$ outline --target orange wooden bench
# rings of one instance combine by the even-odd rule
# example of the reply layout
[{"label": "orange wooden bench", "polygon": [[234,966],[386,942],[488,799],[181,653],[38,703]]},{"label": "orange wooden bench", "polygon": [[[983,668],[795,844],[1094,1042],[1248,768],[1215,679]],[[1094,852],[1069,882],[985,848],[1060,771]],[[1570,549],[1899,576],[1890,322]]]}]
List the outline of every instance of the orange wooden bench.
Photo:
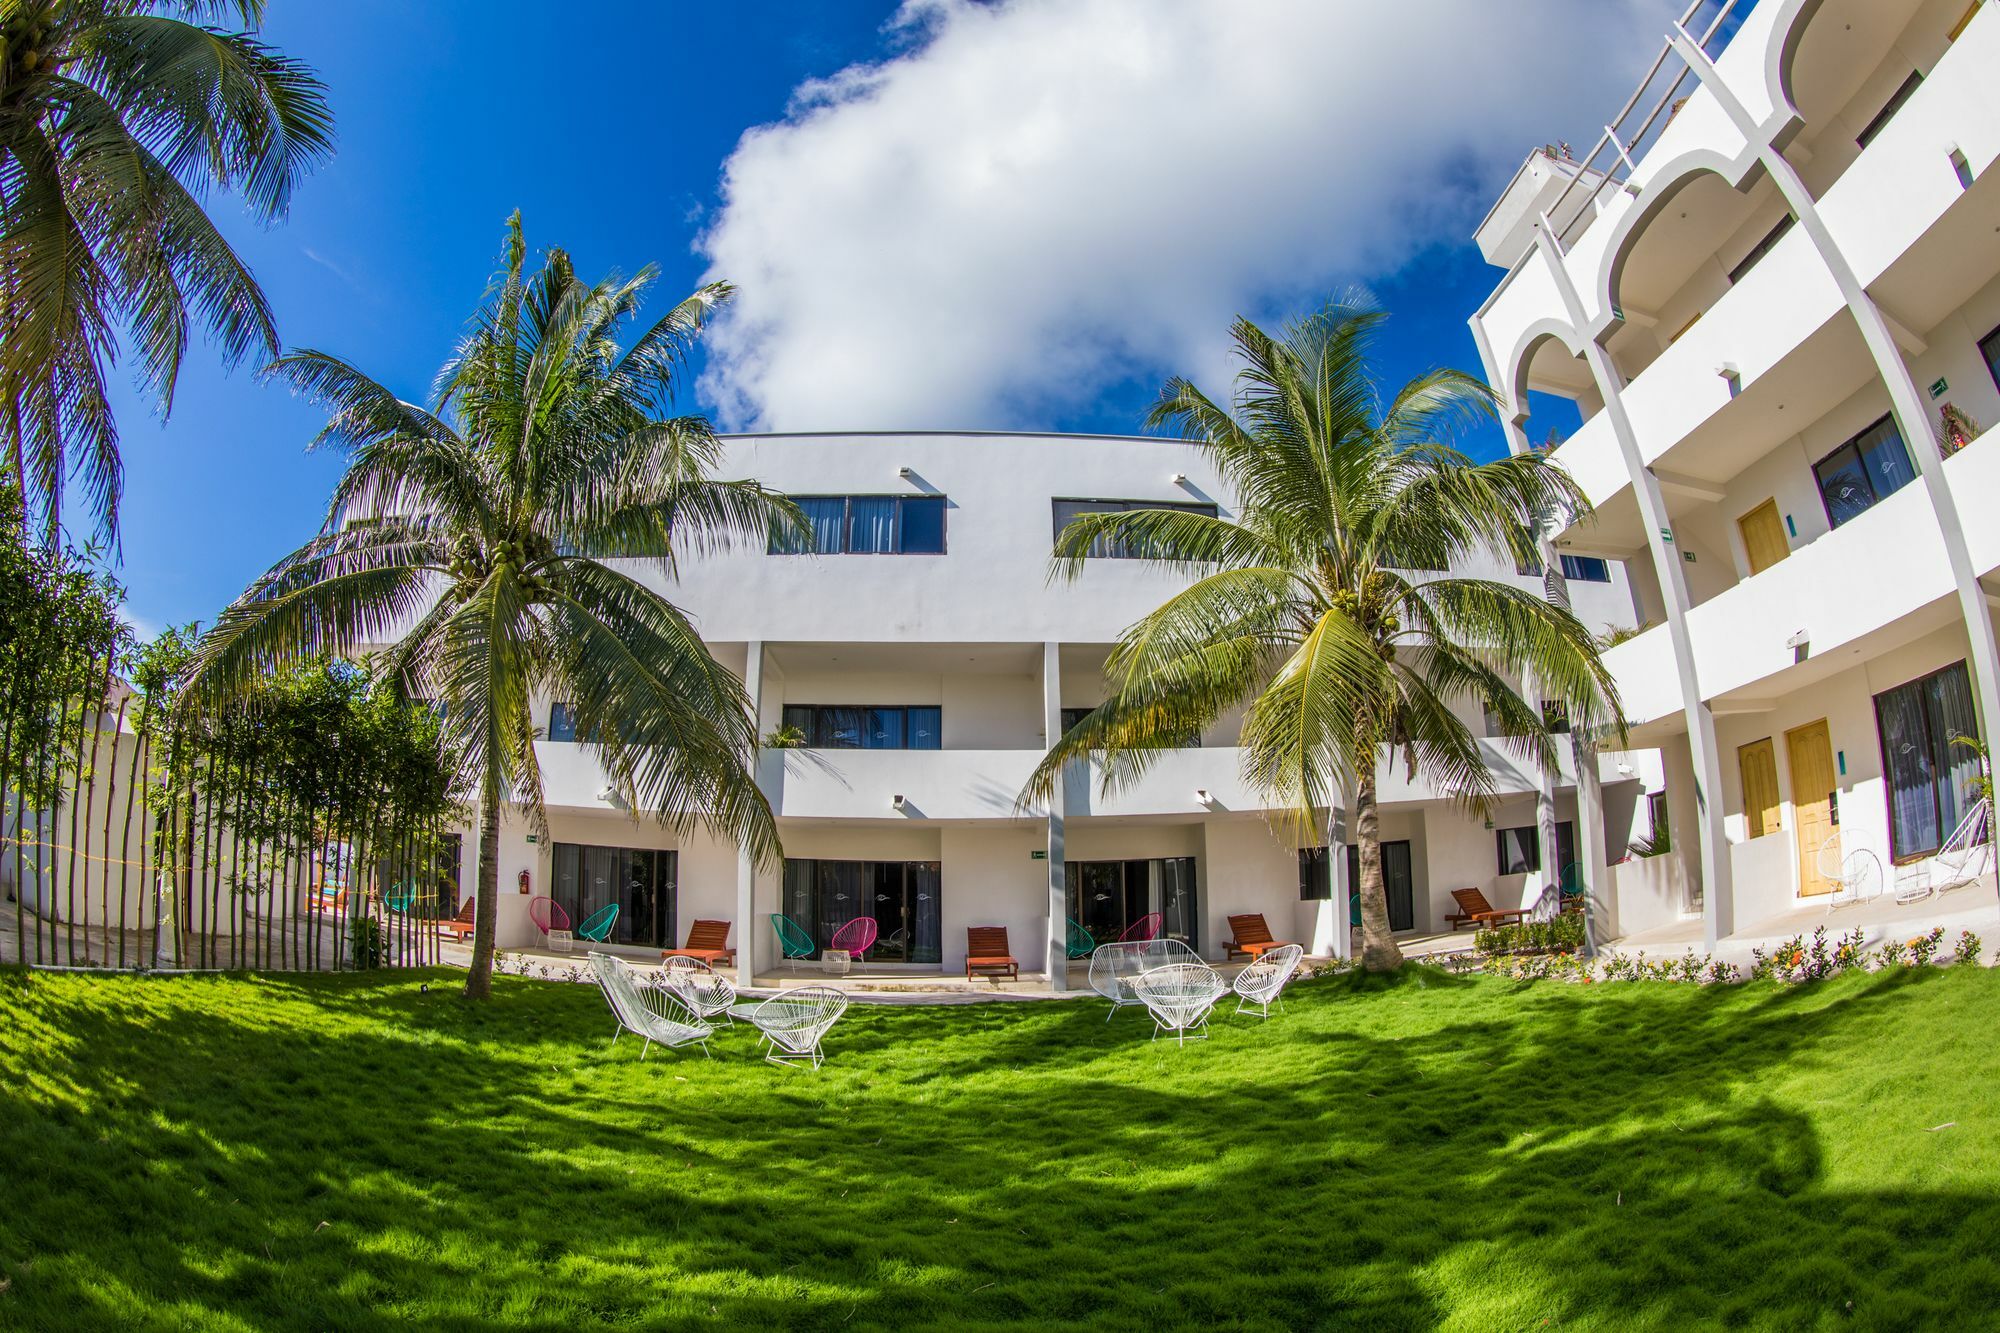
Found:
[{"label": "orange wooden bench", "polygon": [[662,951],[662,961],[675,957],[693,958],[710,965],[733,962],[735,951],[727,944],[732,923],[727,921],[698,919],[690,925],[685,946],[677,950]]},{"label": "orange wooden bench", "polygon": [[454,935],[461,942],[470,938],[475,932],[475,899],[469,897],[454,917],[439,920],[437,924],[441,934]]},{"label": "orange wooden bench", "polygon": [[1228,957],[1246,956],[1254,960],[1266,951],[1274,949],[1290,942],[1275,940],[1262,913],[1232,915],[1228,918],[1233,938],[1226,942]]},{"label": "orange wooden bench", "polygon": [[1447,915],[1447,921],[1455,931],[1467,924],[1500,926],[1525,919],[1529,914],[1529,909],[1495,909],[1479,889],[1475,887],[1450,891],[1461,912]]},{"label": "orange wooden bench", "polygon": [[1004,975],[1018,980],[1018,963],[1010,953],[1007,928],[995,926],[967,928],[968,946],[966,962],[966,979],[971,980],[975,973],[990,976]]}]

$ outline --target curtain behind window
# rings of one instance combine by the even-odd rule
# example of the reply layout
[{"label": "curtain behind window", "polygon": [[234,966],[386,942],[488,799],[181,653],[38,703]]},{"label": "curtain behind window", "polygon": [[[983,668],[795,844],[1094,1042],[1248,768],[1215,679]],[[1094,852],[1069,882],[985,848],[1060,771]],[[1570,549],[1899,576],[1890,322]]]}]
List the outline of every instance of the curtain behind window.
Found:
[{"label": "curtain behind window", "polygon": [[820,553],[840,553],[846,549],[845,536],[846,503],[844,497],[801,498],[797,502],[811,525],[816,551]]},{"label": "curtain behind window", "polygon": [[907,869],[911,900],[912,930],[910,962],[934,964],[941,962],[941,880],[939,864],[934,862],[909,863]]},{"label": "curtain behind window", "polygon": [[1888,789],[1893,852],[1898,858],[1940,845],[1934,764],[1924,718],[1922,681],[1877,695],[1876,703]]},{"label": "curtain behind window", "polygon": [[1960,664],[1926,680],[1926,700],[1932,720],[1934,767],[1942,778],[1938,792],[1940,845],[1952,835],[1967,810],[1979,799],[1980,766],[1976,750],[1967,745],[1953,743],[1955,737],[1975,738],[1979,735],[1967,670]]},{"label": "curtain behind window", "polygon": [[848,550],[852,553],[895,553],[895,497],[857,497],[849,498],[850,529]]}]

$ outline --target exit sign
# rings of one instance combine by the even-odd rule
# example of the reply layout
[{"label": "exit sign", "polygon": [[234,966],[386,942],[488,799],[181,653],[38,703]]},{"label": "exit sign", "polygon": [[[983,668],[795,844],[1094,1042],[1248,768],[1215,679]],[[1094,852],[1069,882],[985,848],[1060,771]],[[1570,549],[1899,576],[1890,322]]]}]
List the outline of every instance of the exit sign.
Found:
[{"label": "exit sign", "polygon": [[1934,399],[1939,397],[1948,390],[1947,380],[1941,377],[1933,382],[1929,388],[1929,394]]},{"label": "exit sign", "polygon": [[1048,859],[1048,851],[1040,849],[1031,850],[1031,859],[1040,861]]},{"label": "exit sign", "polygon": [[538,835],[532,834],[527,834],[525,840],[528,844],[534,844],[538,843]]}]

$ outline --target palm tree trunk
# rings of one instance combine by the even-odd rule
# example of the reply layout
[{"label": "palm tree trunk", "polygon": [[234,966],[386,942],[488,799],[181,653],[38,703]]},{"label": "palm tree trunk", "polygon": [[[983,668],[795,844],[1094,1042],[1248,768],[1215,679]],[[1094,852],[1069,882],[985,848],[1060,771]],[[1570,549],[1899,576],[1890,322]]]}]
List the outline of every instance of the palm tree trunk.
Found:
[{"label": "palm tree trunk", "polygon": [[476,891],[474,951],[464,991],[468,999],[486,1000],[490,997],[494,942],[494,921],[497,911],[498,881],[498,847],[500,823],[498,792],[498,758],[489,758],[489,770],[481,815],[478,880]]},{"label": "palm tree trunk", "polygon": [[1405,958],[1393,940],[1387,907],[1379,833],[1379,816],[1374,773],[1363,774],[1357,784],[1355,809],[1363,941],[1362,962],[1367,971],[1376,973],[1391,972],[1400,967]]}]

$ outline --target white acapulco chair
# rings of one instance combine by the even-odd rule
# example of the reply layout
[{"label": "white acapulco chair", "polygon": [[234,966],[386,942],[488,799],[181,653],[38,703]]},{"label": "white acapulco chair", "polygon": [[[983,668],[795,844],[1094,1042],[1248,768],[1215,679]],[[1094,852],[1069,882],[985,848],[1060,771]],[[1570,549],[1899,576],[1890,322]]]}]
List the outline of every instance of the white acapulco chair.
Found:
[{"label": "white acapulco chair", "polygon": [[1991,804],[1983,797],[1969,808],[1949,838],[1936,855],[1930,885],[1932,891],[1939,893],[1976,883],[1994,867],[1993,813]]},{"label": "white acapulco chair", "polygon": [[1239,998],[1237,1013],[1245,1013],[1250,1006],[1256,1006],[1259,1018],[1268,1018],[1271,1004],[1279,1003],[1282,990],[1296,972],[1303,956],[1303,946],[1293,943],[1269,950],[1241,970],[1233,980],[1232,988]]},{"label": "white acapulco chair", "polygon": [[[1880,895],[1884,880],[1880,859],[1871,850],[1859,849],[1843,854],[1840,834],[1835,832],[1822,841],[1816,855],[1820,874],[1838,887],[1828,898],[1827,907],[1830,911],[1868,901]],[[1915,897],[1926,896],[1927,888]]]},{"label": "white acapulco chair", "polygon": [[1193,1031],[1199,1039],[1205,1039],[1207,1020],[1215,1004],[1228,989],[1219,973],[1202,961],[1183,963],[1170,963],[1145,972],[1131,984],[1135,994],[1151,1013],[1156,1025],[1154,1040],[1163,1031],[1174,1033],[1182,1046]]},{"label": "white acapulco chair", "polygon": [[666,989],[701,1021],[734,1025],[729,1010],[736,1003],[737,993],[733,984],[702,960],[684,957],[668,959],[655,984]]},{"label": "white acapulco chair", "polygon": [[748,1021],[760,1031],[765,1048],[765,1059],[770,1063],[790,1065],[805,1063],[817,1070],[824,1060],[820,1042],[849,1005],[844,993],[828,986],[806,986],[784,991],[759,1005],[747,1015]]},{"label": "white acapulco chair", "polygon": [[1092,952],[1089,967],[1089,985],[1112,1004],[1106,1022],[1122,1007],[1143,1003],[1132,988],[1137,978],[1147,972],[1168,964],[1200,962],[1199,956],[1185,942],[1163,937],[1147,941],[1113,942],[1100,945]]},{"label": "white acapulco chair", "polygon": [[710,1056],[706,1043],[715,1029],[689,1013],[676,996],[658,987],[639,987],[627,965],[620,959],[592,950],[586,958],[618,1023],[612,1043],[627,1030],[643,1038],[642,1060],[655,1041],[672,1049],[699,1044],[705,1056]]}]

